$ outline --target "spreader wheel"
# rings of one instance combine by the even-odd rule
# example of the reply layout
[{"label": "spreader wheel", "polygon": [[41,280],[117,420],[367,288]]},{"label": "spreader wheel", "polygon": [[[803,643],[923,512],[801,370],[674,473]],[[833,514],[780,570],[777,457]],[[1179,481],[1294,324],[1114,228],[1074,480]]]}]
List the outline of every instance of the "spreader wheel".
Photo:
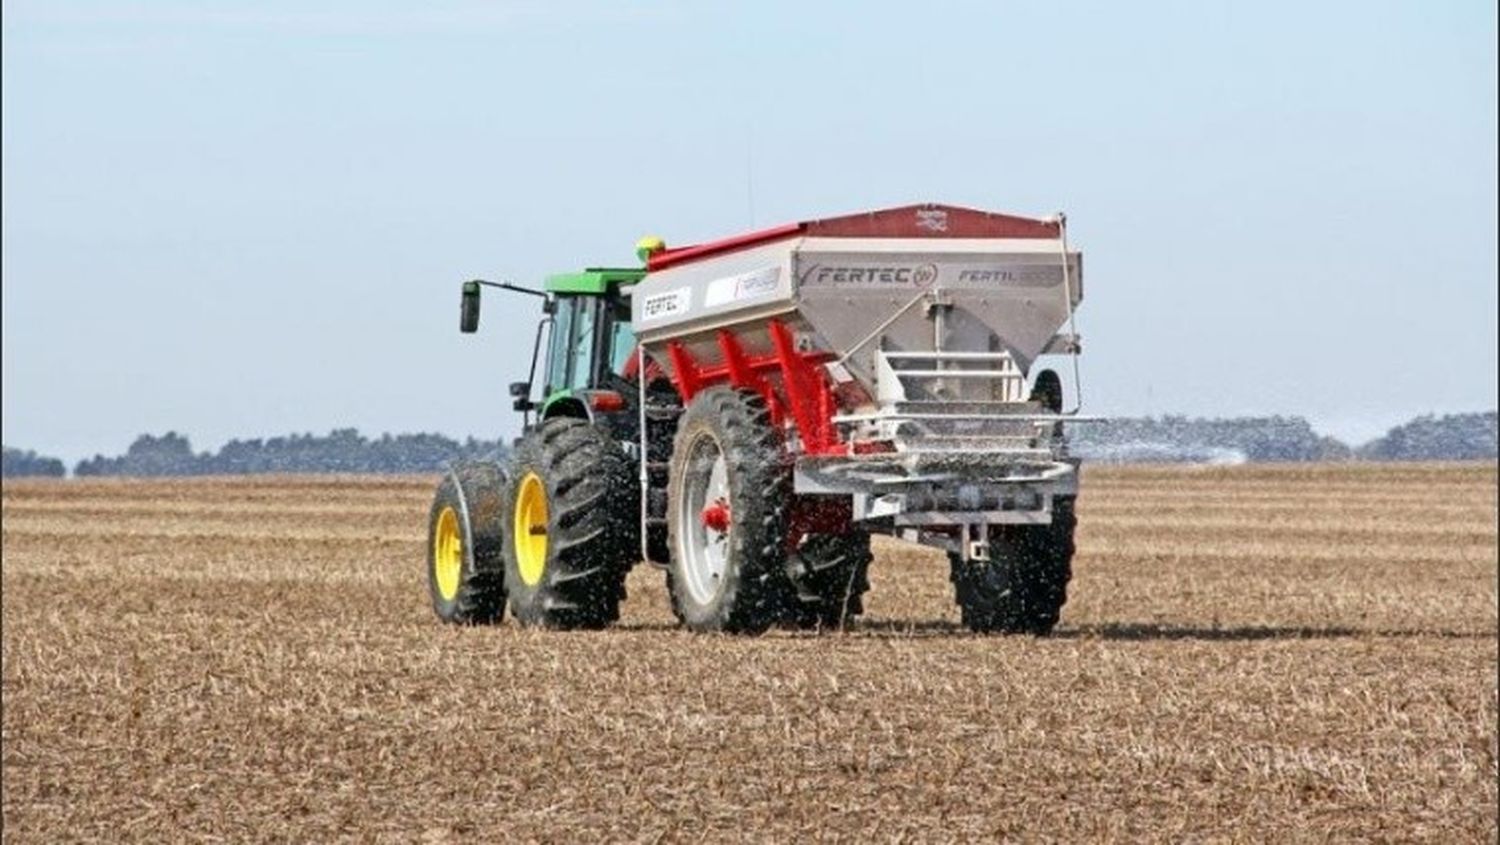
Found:
[{"label": "spreader wheel", "polygon": [[951,576],[964,625],[977,632],[1048,634],[1055,627],[1067,597],[1066,591],[1071,572],[1076,522],[1073,497],[1056,497],[1053,502],[1052,522],[1048,525],[992,525],[989,536],[989,561],[965,561],[957,553],[949,553]]},{"label": "spreader wheel", "polygon": [[862,597],[869,590],[868,567],[872,560],[869,532],[859,528],[852,528],[844,534],[817,534],[807,537],[787,563],[788,574],[795,588],[795,595],[788,621],[799,628],[838,629],[863,613]]},{"label": "spreader wheel", "polygon": [[504,611],[506,594],[503,576],[504,514],[504,475],[498,464],[474,460],[455,465],[438,485],[429,519],[428,562],[429,589],[434,610],[441,620],[459,624],[481,624],[499,621]]},{"label": "spreader wheel", "polygon": [[558,628],[599,628],[617,620],[625,576],[638,557],[638,494],[628,460],[617,442],[602,429],[577,418],[553,418],[528,433],[516,447],[509,488],[510,528],[505,558],[505,575],[512,613],[521,624]]},{"label": "spreader wheel", "polygon": [[778,619],[792,591],[783,566],[788,504],[791,498],[791,475],[780,432],[772,425],[765,402],[758,394],[717,386],[696,395],[679,421],[669,472],[668,509],[670,564],[666,576],[675,614],[693,630],[760,634]]}]

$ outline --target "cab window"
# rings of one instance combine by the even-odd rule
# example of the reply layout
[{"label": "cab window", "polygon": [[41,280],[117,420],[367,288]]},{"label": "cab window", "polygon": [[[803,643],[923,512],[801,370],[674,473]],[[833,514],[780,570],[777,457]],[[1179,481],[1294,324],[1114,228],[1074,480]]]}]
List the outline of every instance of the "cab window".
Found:
[{"label": "cab window", "polygon": [[571,297],[560,297],[550,333],[546,375],[546,395],[564,387],[568,384],[568,368],[573,329],[574,301]]},{"label": "cab window", "polygon": [[594,343],[598,305],[597,299],[590,297],[581,297],[572,301],[577,306],[573,321],[571,363],[567,386],[576,389],[589,388],[593,383],[593,366],[596,343]]}]

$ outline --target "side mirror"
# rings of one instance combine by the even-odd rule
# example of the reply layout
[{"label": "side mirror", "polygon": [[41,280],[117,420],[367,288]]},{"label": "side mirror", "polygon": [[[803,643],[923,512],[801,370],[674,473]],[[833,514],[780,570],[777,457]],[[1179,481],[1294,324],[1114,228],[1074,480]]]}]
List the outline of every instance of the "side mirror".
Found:
[{"label": "side mirror", "polygon": [[526,396],[520,396],[513,401],[513,410],[520,412],[525,412],[533,409],[537,406],[529,400]]},{"label": "side mirror", "polygon": [[509,393],[512,397],[521,398],[529,396],[531,386],[530,382],[521,381],[510,383],[509,388]]},{"label": "side mirror", "polygon": [[462,287],[460,329],[461,333],[473,333],[477,331],[480,313],[480,286],[478,282],[470,281],[464,283]]}]

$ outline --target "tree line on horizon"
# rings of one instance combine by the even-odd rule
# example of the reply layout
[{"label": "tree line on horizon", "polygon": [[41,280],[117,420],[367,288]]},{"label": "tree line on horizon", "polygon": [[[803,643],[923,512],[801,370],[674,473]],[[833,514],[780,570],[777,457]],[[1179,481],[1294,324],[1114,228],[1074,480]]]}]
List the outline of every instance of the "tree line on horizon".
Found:
[{"label": "tree line on horizon", "polygon": [[[231,440],[215,452],[194,452],[188,437],[172,431],[160,436],[140,434],[123,455],[111,457],[99,455],[81,461],[72,469],[76,477],[124,476],[143,477],[299,473],[402,474],[440,471],[452,461],[491,456],[505,451],[503,442],[471,438],[461,441],[431,433],[389,435],[368,439],[353,428],[334,430],[325,436],[299,434],[261,439]],[[63,462],[5,447],[5,476],[64,476]]]},{"label": "tree line on horizon", "polygon": [[[1075,425],[1071,441],[1074,453],[1087,460],[1106,462],[1278,462],[1368,460],[1497,460],[1497,412],[1421,416],[1395,427],[1381,437],[1355,448],[1315,431],[1303,417],[1286,417],[1206,419],[1177,416],[1111,419],[1108,423]],[[72,470],[77,477],[124,476],[138,477],[294,473],[404,474],[439,472],[452,461],[500,455],[509,450],[505,441],[470,438],[460,441],[440,434],[424,433],[367,437],[348,427],[323,436],[304,434],[230,441],[215,452],[194,452],[188,437],[174,432],[139,435],[122,456],[96,456],[79,462]],[[0,477],[62,477],[68,473],[62,460],[4,446]]]}]

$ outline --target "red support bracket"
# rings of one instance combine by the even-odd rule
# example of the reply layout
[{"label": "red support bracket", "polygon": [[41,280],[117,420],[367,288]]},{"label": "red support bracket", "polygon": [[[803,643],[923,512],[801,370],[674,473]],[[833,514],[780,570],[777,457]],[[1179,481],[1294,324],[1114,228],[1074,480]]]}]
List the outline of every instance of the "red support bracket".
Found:
[{"label": "red support bracket", "polygon": [[760,394],[766,402],[774,424],[780,425],[784,418],[782,405],[768,381],[756,371],[752,362],[747,359],[741,346],[733,334],[724,328],[717,331],[717,339],[731,384],[738,388],[752,390]]},{"label": "red support bracket", "polygon": [[[791,332],[780,320],[771,319],[766,323],[774,352],[768,355],[748,355],[733,332],[719,329],[715,340],[724,360],[702,367],[680,341],[668,341],[666,350],[672,371],[671,376],[684,405],[705,388],[726,382],[738,388],[757,392],[765,398],[774,423],[780,426],[789,415],[797,430],[803,451],[809,454],[843,454],[848,446],[839,440],[832,418],[837,411],[837,402],[817,364],[832,357],[828,352],[798,352]],[[780,392],[768,377],[768,372],[779,372]]]},{"label": "red support bracket", "polygon": [[804,451],[809,454],[826,454],[843,452],[843,445],[839,442],[831,420],[834,403],[822,376],[808,358],[798,353],[791,333],[781,321],[773,319],[768,321],[768,329],[782,373],[782,381],[787,403],[803,444]]},{"label": "red support bracket", "polygon": [[678,341],[668,341],[667,350],[673,371],[672,376],[679,392],[684,407],[701,388],[701,377],[695,362]]}]

